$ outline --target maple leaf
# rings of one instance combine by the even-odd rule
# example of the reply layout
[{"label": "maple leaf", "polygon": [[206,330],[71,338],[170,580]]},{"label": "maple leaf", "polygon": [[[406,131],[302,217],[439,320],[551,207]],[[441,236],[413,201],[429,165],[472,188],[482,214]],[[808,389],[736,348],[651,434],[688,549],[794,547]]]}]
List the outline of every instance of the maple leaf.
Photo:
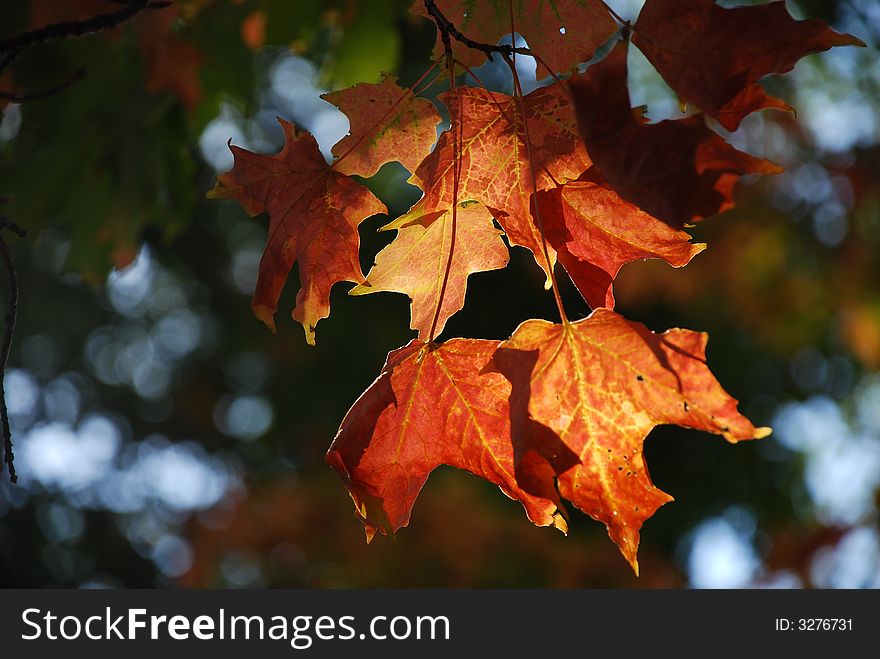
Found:
[{"label": "maple leaf", "polygon": [[530,162],[517,98],[475,88],[460,88],[439,96],[450,110],[451,122],[459,127],[460,147],[456,148],[455,131],[445,131],[440,137],[434,150],[417,168],[409,181],[424,190],[424,195],[398,222],[404,224],[426,216],[436,216],[446,212],[454,205],[454,173],[457,156],[461,167],[458,201],[479,201],[489,209],[504,229],[510,243],[529,248],[546,272],[547,266],[543,257],[541,236],[529,213],[530,197],[534,190],[531,169],[534,165],[538,190],[547,189],[579,176],[591,163],[579,138],[571,105],[563,88],[557,84],[533,91],[523,98],[525,117],[529,124],[532,158]]},{"label": "maple leaf", "polygon": [[359,246],[358,223],[373,215],[387,212],[386,207],[365,187],[328,166],[320,152],[313,136],[304,132],[297,136],[294,125],[279,118],[285,137],[285,145],[278,154],[269,156],[256,154],[236,146],[230,146],[235,158],[233,169],[218,177],[217,185],[209,196],[234,199],[252,216],[267,211],[270,217],[268,241],[262,257],[252,306],[257,316],[274,331],[274,316],[282,289],[294,263],[298,261],[301,286],[292,317],[303,324],[308,344],[314,344],[316,323],[329,315],[329,298],[331,286],[340,281],[361,282],[363,277],[359,262]]},{"label": "maple leaf", "polygon": [[852,45],[865,46],[864,42],[849,34],[839,34],[818,19],[796,21],[789,14],[783,1],[744,7],[724,8],[715,4],[714,0],[694,0],[684,3],[679,0],[647,0],[634,27],[632,39],[667,82],[679,95],[719,121],[728,130],[735,130],[744,117],[754,111],[767,108],[793,110],[786,103],[769,95],[757,81],[765,75],[790,71],[798,60],[808,54],[827,50],[835,46]]},{"label": "maple leaf", "polygon": [[[531,450],[527,445],[514,446],[510,436],[510,382],[498,373],[482,373],[499,343],[492,340],[454,339],[430,348],[419,340],[390,353],[382,373],[349,410],[325,458],[338,473],[347,487],[366,530],[368,542],[377,531],[389,535],[408,524],[413,504],[432,469],[444,464],[465,469],[499,486],[508,496],[522,503],[530,520],[537,524],[567,528],[556,501],[557,497],[551,481],[534,479],[537,469],[518,476],[516,462]],[[571,468],[575,456],[563,446],[552,447],[547,441],[541,450],[554,450],[553,471]]]},{"label": "maple leaf", "polygon": [[[359,295],[382,291],[406,293],[412,299],[411,312],[411,327],[419,332],[421,341],[429,341],[438,301],[443,298],[436,325],[435,335],[442,333],[446,321],[464,305],[468,275],[473,273],[503,268],[508,264],[508,251],[493,223],[492,215],[481,205],[473,203],[458,208],[453,226],[452,210],[424,225],[417,221],[399,228],[396,239],[377,255],[375,263],[364,283],[351,290],[349,295]],[[449,262],[450,249],[453,257]]]},{"label": "maple leaf", "polygon": [[[511,33],[512,23],[517,33],[525,38],[529,46],[553,72],[564,72],[590,59],[598,47],[604,44],[618,27],[600,0],[516,0],[512,3],[507,0],[436,0],[435,4],[442,14],[462,33],[473,41],[490,45],[496,44]],[[455,57],[470,68],[486,63],[486,55],[478,50],[461,48],[455,50]],[[423,0],[415,0],[411,12],[430,18]],[[433,54],[435,59],[443,58],[445,51],[439,31]]]},{"label": "maple leaf", "polygon": [[251,216],[267,211],[270,216],[269,237],[261,262],[253,303],[254,313],[274,331],[274,317],[281,292],[294,262],[298,262],[301,283],[293,318],[303,324],[308,344],[314,344],[315,323],[329,315],[329,294],[333,284],[343,281],[361,283],[364,279],[359,262],[358,223],[373,215],[388,211],[374,195],[347,175],[357,173],[365,176],[375,173],[384,162],[399,159],[410,165],[429,153],[440,117],[430,102],[415,98],[410,90],[403,90],[390,77],[378,85],[364,84],[328,95],[330,100],[342,106],[352,117],[350,134],[336,146],[338,158],[328,167],[311,134],[297,135],[293,125],[279,118],[285,134],[285,147],[276,155],[259,155],[232,145],[236,163],[232,170],[220,176],[216,187],[209,196],[236,199]]},{"label": "maple leaf", "polygon": [[362,83],[340,91],[324,94],[322,98],[340,108],[349,118],[351,132],[333,147],[332,152],[339,161],[335,169],[344,174],[372,177],[386,162],[398,161],[412,173],[429,152],[437,139],[436,129],[442,118],[433,103],[399,87],[394,77],[388,76],[378,84]]},{"label": "maple leaf", "polygon": [[613,281],[622,266],[637,259],[660,258],[675,267],[682,267],[705,248],[705,244],[690,244],[690,234],[674,229],[623,199],[615,192],[591,169],[578,180],[553,189],[536,193],[534,198],[542,218],[546,237],[557,253],[559,260],[590,307],[614,308]]},{"label": "maple leaf", "polygon": [[549,428],[578,459],[566,470],[555,474],[561,496],[607,527],[610,536],[637,573],[639,530],[646,519],[672,498],[652,484],[643,455],[643,441],[653,427],[663,424],[674,424],[719,434],[731,442],[768,436],[770,429],[756,428],[736,411],[737,401],[728,395],[710,372],[705,361],[706,334],[676,328],[659,335],[608,310],[599,308],[583,321],[562,325],[539,320],[526,320],[496,352],[487,370],[503,374],[517,388],[528,390],[516,400],[511,399],[512,437],[533,432],[520,424],[537,424]]},{"label": "maple leaf", "polygon": [[569,82],[581,134],[596,168],[615,191],[650,214],[677,228],[731,208],[734,183],[742,176],[748,174],[774,174],[783,169],[772,162],[738,151],[706,126],[702,114],[675,120],[665,120],[655,124],[647,124],[632,111],[627,86],[627,42],[620,42],[602,61],[588,68],[583,75],[573,77]]}]

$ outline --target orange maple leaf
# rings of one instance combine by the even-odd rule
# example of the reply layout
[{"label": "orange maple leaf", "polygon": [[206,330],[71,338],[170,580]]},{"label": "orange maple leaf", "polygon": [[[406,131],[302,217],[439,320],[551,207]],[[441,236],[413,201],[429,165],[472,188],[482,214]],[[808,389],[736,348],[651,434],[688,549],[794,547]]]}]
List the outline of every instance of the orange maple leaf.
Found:
[{"label": "orange maple leaf", "polygon": [[[460,145],[457,149],[453,131],[446,131],[440,137],[434,150],[416,170],[410,181],[424,190],[424,195],[398,222],[405,223],[427,216],[437,216],[451,209],[454,203],[454,175],[457,158],[461,168],[458,201],[478,201],[491,210],[512,244],[526,247],[532,251],[540,265],[547,269],[542,253],[542,239],[529,211],[531,194],[534,190],[524,130],[516,97],[474,88],[459,88],[440,97],[450,110],[451,121],[460,127]],[[537,176],[537,190],[547,189],[579,176],[591,164],[576,129],[571,105],[563,88],[557,84],[534,91],[523,99],[526,117],[529,122],[533,163]]]},{"label": "orange maple leaf", "polygon": [[322,95],[323,99],[337,106],[350,119],[350,133],[332,148],[333,155],[340,160],[335,169],[344,174],[372,177],[387,162],[398,161],[412,173],[437,141],[437,127],[443,120],[433,103],[399,87],[394,77],[387,76],[379,84],[361,83],[353,87]]},{"label": "orange maple leaf", "polygon": [[756,428],[736,410],[737,401],[728,395],[710,372],[705,361],[706,334],[676,328],[659,335],[606,309],[598,309],[586,319],[570,324],[555,324],[539,320],[525,321],[495,353],[490,369],[503,374],[512,384],[511,414],[514,421],[511,431],[514,444],[524,443],[517,435],[532,435],[536,423],[549,429],[578,459],[576,465],[555,474],[561,496],[606,526],[611,537],[637,573],[638,533],[644,521],[672,497],[653,486],[643,456],[643,441],[652,428],[666,423],[720,434],[730,442],[763,437],[770,433],[769,428]]},{"label": "orange maple leaf", "polygon": [[[474,203],[459,207],[454,225],[451,211],[424,225],[416,221],[401,227],[396,221],[386,228],[398,228],[398,234],[394,241],[377,255],[374,266],[363,283],[350,291],[351,296],[383,291],[406,293],[411,299],[411,327],[419,332],[419,340],[429,341],[438,302],[442,295],[442,303],[437,316],[435,335],[442,333],[446,320],[464,306],[468,275],[473,273],[503,268],[508,264],[508,251],[493,223],[491,214],[479,204]],[[447,263],[451,251],[452,257],[451,263]]]}]

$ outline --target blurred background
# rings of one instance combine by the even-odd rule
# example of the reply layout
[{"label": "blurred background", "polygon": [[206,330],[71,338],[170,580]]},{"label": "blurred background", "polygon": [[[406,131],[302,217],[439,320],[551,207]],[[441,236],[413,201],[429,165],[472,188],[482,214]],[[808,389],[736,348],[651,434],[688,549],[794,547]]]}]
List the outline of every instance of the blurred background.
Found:
[{"label": "blurred background", "polygon": [[[710,332],[709,363],[755,424],[774,426],[770,439],[733,446],[707,434],[667,427],[654,430],[645,446],[655,484],[676,498],[644,525],[637,580],[600,524],[574,510],[569,537],[528,523],[519,505],[470,474],[442,467],[429,478],[407,529],[367,545],[345,489],[322,458],[346,410],[378,373],[388,351],[409,341],[407,298],[398,294],[347,297],[343,284],[333,290],[333,316],[319,324],[316,349],[306,346],[301,328],[281,311],[274,336],[251,314],[249,303],[265,238],[266,217],[248,219],[236,204],[204,199],[217,173],[232,166],[227,140],[261,153],[279,150],[278,115],[316,134],[324,154],[347,130],[348,120],[318,95],[390,72],[411,84],[428,68],[433,25],[407,13],[408,0],[178,0],[172,8],[146,11],[123,26],[88,38],[50,42],[27,49],[0,78],[0,90],[17,94],[38,92],[85,73],[60,93],[18,104],[0,99],[0,192],[10,197],[0,211],[30,231],[26,241],[7,234],[21,279],[20,317],[5,380],[20,484],[0,478],[0,585],[7,587],[761,587],[880,588],[880,62],[880,5],[872,0],[802,0],[786,3],[796,17],[819,17],[870,44],[807,57],[791,74],[766,81],[769,90],[798,108],[798,117],[770,111],[750,116],[730,138],[736,145],[787,167],[783,175],[739,184],[736,210],[704,222],[692,232],[710,248],[682,271],[652,261],[628,265],[615,285],[620,312],[658,331],[677,326]],[[557,318],[537,265],[518,247],[507,270],[471,276],[466,308],[449,323],[446,335],[504,339],[524,318]],[[0,39],[29,28],[118,10],[110,0],[15,0],[0,4]],[[651,120],[679,116],[678,101],[640,54],[630,60],[633,104],[648,103]],[[401,166],[391,163],[367,184],[398,214],[420,196]],[[362,224],[364,270],[389,237],[374,235],[384,216]],[[478,72],[487,87],[511,91],[504,68],[488,61]],[[569,284],[563,293],[573,318],[589,312]],[[636,18],[640,1],[611,2],[625,18]],[[518,58],[528,88],[536,86],[534,61]],[[292,309],[295,272],[279,308]]]}]

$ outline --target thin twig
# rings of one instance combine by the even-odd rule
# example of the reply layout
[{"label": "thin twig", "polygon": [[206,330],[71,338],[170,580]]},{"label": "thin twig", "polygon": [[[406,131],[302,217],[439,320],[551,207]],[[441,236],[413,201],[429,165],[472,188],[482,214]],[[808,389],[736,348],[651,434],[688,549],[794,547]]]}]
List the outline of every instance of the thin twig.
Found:
[{"label": "thin twig", "polygon": [[0,90],[0,99],[9,101],[15,103],[21,103],[39,99],[54,95],[61,92],[85,76],[87,70],[81,67],[68,79],[51,87],[39,91],[20,94]]},{"label": "thin twig", "polygon": [[0,216],[0,253],[4,261],[9,279],[10,293],[8,309],[4,319],[6,324],[0,356],[0,423],[2,427],[4,450],[4,458],[11,482],[16,484],[17,478],[14,466],[14,457],[11,430],[5,396],[5,368],[10,354],[18,308],[19,292],[17,272],[11,252],[2,234],[3,229],[8,229],[23,239],[27,235],[25,230],[3,216]]},{"label": "thin twig", "polygon": [[[0,230],[4,229],[8,229],[21,238],[25,238],[27,235],[27,231],[4,216],[0,216]],[[9,197],[3,196],[0,199],[0,203],[6,203]],[[2,233],[0,233],[0,237],[2,237]]]},{"label": "thin twig", "polygon": [[0,61],[0,73],[1,75],[16,58],[23,50],[20,48],[11,51],[3,57]]},{"label": "thin twig", "polygon": [[[145,7],[147,9],[160,9],[165,8],[173,4],[172,0],[154,0]],[[122,5],[127,5],[131,4],[132,0],[104,0],[113,4]]]},{"label": "thin twig", "polygon": [[12,36],[0,42],[0,53],[10,53],[37,44],[55,40],[83,36],[118,26],[131,18],[143,10],[154,4],[151,0],[133,0],[126,3],[118,11],[107,14],[101,14],[85,20],[55,23],[49,25]]},{"label": "thin twig", "polygon": [[488,89],[476,73],[466,64],[457,59],[454,60],[456,65],[460,66],[465,72],[473,78],[478,85],[484,89]]},{"label": "thin twig", "polygon": [[622,25],[628,25],[629,21],[624,20],[608,3],[602,0],[602,4],[611,15],[615,19]]},{"label": "thin twig", "polygon": [[439,9],[436,5],[435,0],[424,0],[425,8],[430,17],[436,22],[445,46],[450,36],[467,47],[483,52],[491,60],[492,53],[497,53],[508,57],[515,53],[529,56],[533,55],[529,48],[512,46],[508,44],[494,45],[478,42],[469,38],[458,30],[455,26]]}]

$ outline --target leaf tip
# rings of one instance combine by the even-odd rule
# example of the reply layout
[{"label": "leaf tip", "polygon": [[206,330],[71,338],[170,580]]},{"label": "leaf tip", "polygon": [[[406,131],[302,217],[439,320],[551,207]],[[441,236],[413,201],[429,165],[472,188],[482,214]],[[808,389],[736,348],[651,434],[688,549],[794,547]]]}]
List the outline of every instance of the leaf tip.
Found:
[{"label": "leaf tip", "polygon": [[761,166],[753,173],[768,175],[775,175],[783,173],[786,169],[782,166],[769,160],[764,159]]},{"label": "leaf tip", "polygon": [[630,564],[633,570],[635,575],[637,578],[640,576],[639,571],[639,565],[638,560],[634,558],[630,562]]},{"label": "leaf tip", "polygon": [[369,282],[370,281],[365,280],[362,284],[358,284],[348,291],[348,296],[360,296],[368,294],[374,292],[372,287]]},{"label": "leaf tip", "polygon": [[211,199],[221,199],[226,197],[225,191],[226,189],[222,182],[218,179],[213,188],[206,193],[206,198]]},{"label": "leaf tip", "polygon": [[252,308],[257,318],[264,323],[273,334],[278,333],[274,319],[274,309],[264,304],[253,304]]},{"label": "leaf tip", "polygon": [[840,34],[838,39],[835,39],[834,46],[853,46],[862,48],[867,47],[867,43],[855,36],[847,33]]},{"label": "leaf tip", "polygon": [[305,336],[307,344],[313,347],[316,345],[316,338],[315,327],[307,323],[303,323],[303,327],[305,332]]},{"label": "leaf tip", "polygon": [[568,536],[569,529],[567,521],[561,511],[557,510],[552,517],[552,523],[553,527],[557,529],[563,533],[563,535]]}]

